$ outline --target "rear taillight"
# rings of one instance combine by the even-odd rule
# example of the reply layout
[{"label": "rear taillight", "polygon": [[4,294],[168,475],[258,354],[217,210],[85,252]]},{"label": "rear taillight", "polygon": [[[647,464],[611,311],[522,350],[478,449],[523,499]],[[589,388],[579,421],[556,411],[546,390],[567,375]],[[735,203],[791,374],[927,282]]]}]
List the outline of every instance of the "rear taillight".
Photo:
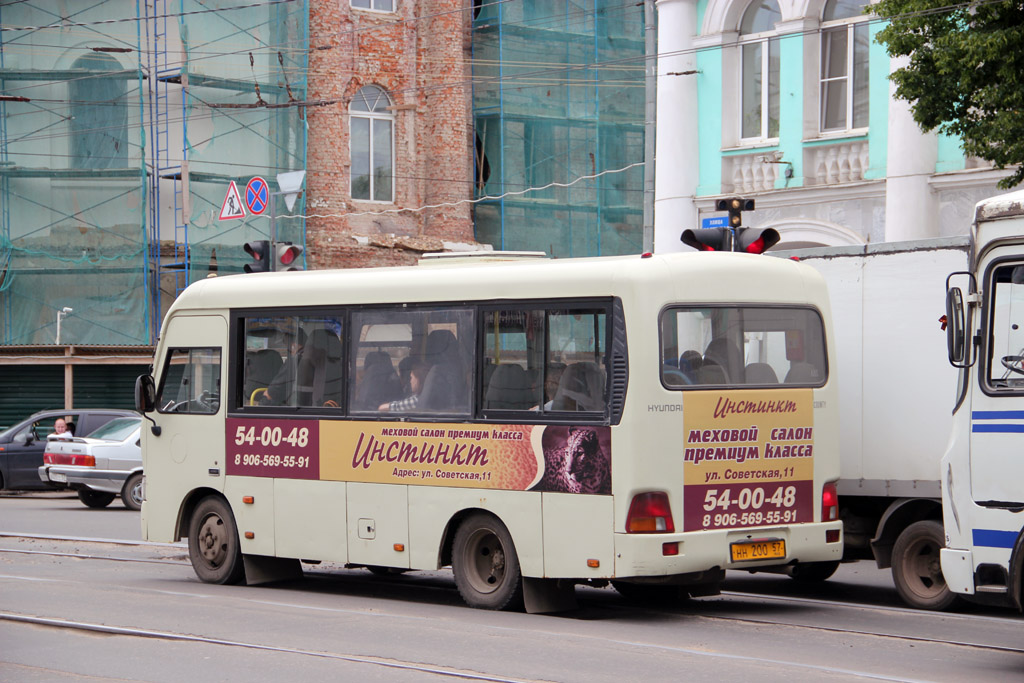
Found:
[{"label": "rear taillight", "polygon": [[626,522],[626,533],[674,533],[674,525],[667,493],[663,492],[647,492],[635,495],[631,503]]},{"label": "rear taillight", "polygon": [[823,488],[822,497],[822,521],[832,521],[838,519],[838,500],[837,491],[835,483],[826,483]]},{"label": "rear taillight", "polygon": [[55,453],[45,452],[43,458],[44,464],[59,465],[68,465],[90,467],[95,467],[95,458],[91,455]]}]

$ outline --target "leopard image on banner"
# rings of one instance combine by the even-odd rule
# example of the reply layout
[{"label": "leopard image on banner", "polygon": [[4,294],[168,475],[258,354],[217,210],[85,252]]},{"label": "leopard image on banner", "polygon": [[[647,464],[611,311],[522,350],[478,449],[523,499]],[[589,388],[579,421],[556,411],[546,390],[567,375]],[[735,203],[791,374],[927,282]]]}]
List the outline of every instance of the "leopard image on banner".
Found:
[{"label": "leopard image on banner", "polygon": [[542,446],[544,457],[544,471],[541,479],[531,490],[547,492],[562,492],[606,495],[611,493],[610,429],[606,427],[565,427],[547,426],[542,437]]}]

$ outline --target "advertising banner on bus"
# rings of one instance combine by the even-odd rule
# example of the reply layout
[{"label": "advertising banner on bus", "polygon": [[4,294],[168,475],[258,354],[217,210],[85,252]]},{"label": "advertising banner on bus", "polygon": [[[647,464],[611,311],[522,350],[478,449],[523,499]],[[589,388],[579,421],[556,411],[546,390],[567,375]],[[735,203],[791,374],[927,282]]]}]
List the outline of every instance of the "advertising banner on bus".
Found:
[{"label": "advertising banner on bus", "polygon": [[684,531],[813,522],[814,437],[812,389],[685,392],[684,397]]},{"label": "advertising banner on bus", "polygon": [[516,490],[526,490],[610,495],[611,491],[611,458],[610,427],[598,426],[473,425],[450,423],[432,423],[228,418],[226,444],[228,475]]}]

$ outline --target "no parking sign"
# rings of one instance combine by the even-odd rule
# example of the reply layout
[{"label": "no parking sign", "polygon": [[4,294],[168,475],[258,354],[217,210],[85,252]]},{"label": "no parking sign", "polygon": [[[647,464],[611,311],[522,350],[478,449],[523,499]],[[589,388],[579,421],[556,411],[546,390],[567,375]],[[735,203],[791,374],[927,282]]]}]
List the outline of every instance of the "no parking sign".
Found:
[{"label": "no parking sign", "polygon": [[245,194],[245,203],[251,214],[256,215],[260,215],[267,209],[269,201],[269,188],[267,182],[261,177],[256,177],[252,178],[247,184]]}]

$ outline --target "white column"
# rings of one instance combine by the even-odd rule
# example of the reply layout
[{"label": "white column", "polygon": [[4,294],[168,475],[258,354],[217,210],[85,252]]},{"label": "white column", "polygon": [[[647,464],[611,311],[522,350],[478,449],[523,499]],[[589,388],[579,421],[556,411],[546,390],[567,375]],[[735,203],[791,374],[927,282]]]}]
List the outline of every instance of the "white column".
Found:
[{"label": "white column", "polygon": [[[890,242],[935,237],[939,237],[938,199],[927,182],[935,171],[937,159],[937,136],[933,133],[924,134],[913,119],[909,102],[894,98],[895,84],[890,84],[887,148],[885,241]],[[905,57],[891,59],[891,71],[905,66],[910,61]]]},{"label": "white column", "polygon": [[697,30],[696,0],[657,0],[658,22],[658,75],[655,204],[654,227],[654,249],[657,254],[684,250],[678,236],[683,229],[697,227],[697,209],[694,201],[699,177],[697,82],[696,75],[672,76],[666,74],[696,71],[696,55],[693,49]]}]

